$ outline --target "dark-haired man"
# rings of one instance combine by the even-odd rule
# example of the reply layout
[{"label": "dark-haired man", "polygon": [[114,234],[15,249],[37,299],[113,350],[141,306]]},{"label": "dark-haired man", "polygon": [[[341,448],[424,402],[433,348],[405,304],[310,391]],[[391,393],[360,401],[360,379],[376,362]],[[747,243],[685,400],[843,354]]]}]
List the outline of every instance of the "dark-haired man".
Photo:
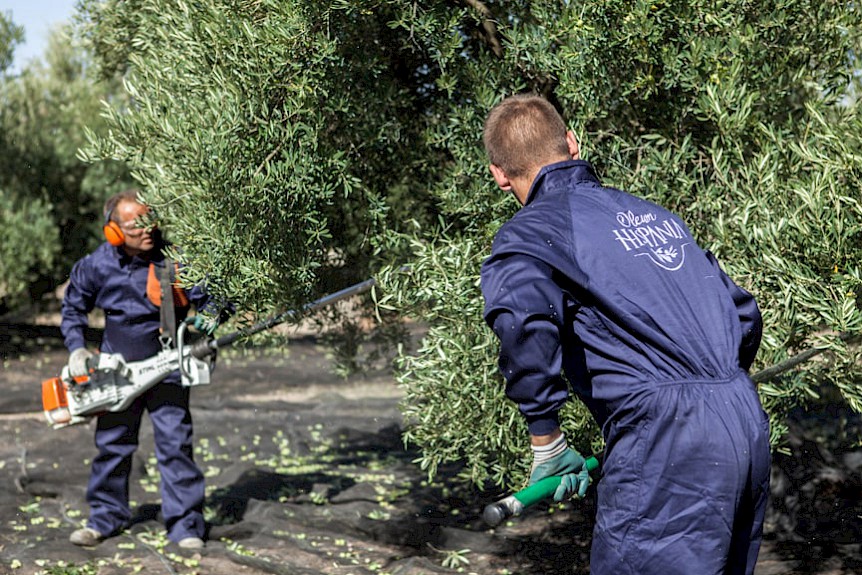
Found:
[{"label": "dark-haired man", "polygon": [[[163,253],[165,245],[157,226],[149,221],[149,208],[139,201],[136,190],[129,190],[111,197],[105,204],[104,243],[74,265],[63,301],[61,327],[70,356],[68,364],[71,376],[86,375],[92,352],[85,347],[84,331],[88,324],[88,314],[96,307],[105,313],[105,328],[100,352],[120,355],[128,362],[146,359],[163,350],[160,337],[165,327],[161,306],[171,305],[176,323],[185,319],[191,303],[199,310],[206,306],[208,298],[198,286],[188,291],[173,284],[170,290],[163,290],[159,280],[166,266],[173,266]],[[90,513],[87,526],[73,532],[69,540],[76,545],[93,546],[123,530],[131,518],[129,503],[129,477],[143,413],[147,412],[153,427],[155,451],[161,477],[162,512],[169,539],[183,548],[203,548],[205,528],[202,510],[204,499],[204,478],[193,457],[193,432],[189,401],[189,388],[181,385],[177,371],[139,396],[125,411],[105,413],[97,418],[95,442],[99,454],[93,460],[87,492]],[[172,292],[172,302],[162,302],[161,293]]]}]

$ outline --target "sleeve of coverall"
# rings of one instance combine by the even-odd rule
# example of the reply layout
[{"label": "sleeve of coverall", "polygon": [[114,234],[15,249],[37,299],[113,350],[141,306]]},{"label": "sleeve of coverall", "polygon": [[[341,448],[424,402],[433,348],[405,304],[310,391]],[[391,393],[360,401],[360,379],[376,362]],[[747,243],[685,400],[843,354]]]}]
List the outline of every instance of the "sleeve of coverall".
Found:
[{"label": "sleeve of coverall", "polygon": [[482,267],[482,289],[485,300],[485,320],[500,340],[499,368],[506,380],[506,393],[509,399],[517,403],[527,422],[530,433],[534,435],[547,435],[559,426],[558,412],[568,398],[568,387],[561,375],[562,358],[560,336],[563,311],[561,290],[552,280],[552,269],[537,259],[521,254],[509,254],[501,256],[492,256]]},{"label": "sleeve of coverall", "polygon": [[61,307],[61,332],[64,337],[64,343],[70,352],[86,346],[84,333],[88,325],[88,315],[94,308],[98,290],[95,284],[94,271],[88,266],[89,258],[84,258],[76,263],[73,267]]},{"label": "sleeve of coverall", "polygon": [[742,369],[749,370],[754,360],[759,347],[762,336],[762,317],[754,297],[750,293],[736,285],[722,269],[714,255],[710,252],[706,252],[707,257],[717,271],[725,286],[729,292],[737,309],[741,326],[742,336],[739,352],[739,364]]},{"label": "sleeve of coverall", "polygon": [[218,323],[226,321],[235,311],[235,306],[229,302],[219,302],[208,293],[204,285],[196,285],[186,291],[189,301],[194,305],[197,312],[204,312],[214,314],[218,314]]}]

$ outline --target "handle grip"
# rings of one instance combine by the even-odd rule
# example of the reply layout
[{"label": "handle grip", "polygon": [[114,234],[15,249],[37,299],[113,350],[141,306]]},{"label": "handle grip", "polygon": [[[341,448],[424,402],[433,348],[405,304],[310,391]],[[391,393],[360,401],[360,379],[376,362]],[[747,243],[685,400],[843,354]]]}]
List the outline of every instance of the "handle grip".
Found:
[{"label": "handle grip", "polygon": [[[525,508],[529,507],[552,496],[561,482],[561,476],[554,476],[545,478],[517,492],[513,496],[520,501]],[[590,472],[598,468],[600,464],[596,458],[591,456],[585,460],[584,467]]]},{"label": "handle grip", "polygon": [[[554,476],[545,478],[499,501],[489,504],[483,512],[483,517],[487,524],[493,527],[510,517],[520,515],[526,508],[551,497],[561,482],[561,477]],[[590,472],[600,467],[597,457],[591,456],[585,460],[584,467]]]}]

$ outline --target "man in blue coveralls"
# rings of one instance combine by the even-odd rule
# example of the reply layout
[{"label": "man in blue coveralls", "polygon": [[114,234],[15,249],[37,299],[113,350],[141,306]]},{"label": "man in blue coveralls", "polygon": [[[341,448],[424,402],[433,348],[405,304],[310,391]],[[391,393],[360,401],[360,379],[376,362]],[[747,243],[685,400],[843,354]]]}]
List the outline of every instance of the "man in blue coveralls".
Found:
[{"label": "man in blue coveralls", "polygon": [[534,95],[519,95],[505,99],[488,114],[483,135],[493,177],[500,188],[513,193],[523,208],[499,230],[481,272],[486,318],[501,342],[499,366],[506,379],[506,392],[526,418],[534,454],[530,483],[552,475],[564,476],[554,500],[583,495],[590,480],[580,454],[568,447],[557,414],[569,396],[565,377],[600,425],[606,445],[590,565],[593,575],[697,575],[753,573],[759,549],[768,490],[770,460],[768,421],[748,373],[761,339],[762,319],[753,297],[730,281],[711,254],[700,249],[683,220],[660,206],[600,184],[590,163],[580,160],[577,141],[549,101]]},{"label": "man in blue coveralls", "polygon": [[[169,539],[185,549],[203,548],[205,528],[202,512],[204,497],[204,476],[193,460],[193,430],[189,402],[189,388],[180,385],[179,372],[174,372],[139,397],[124,411],[107,413],[98,417],[95,438],[98,455],[93,461],[87,492],[90,514],[87,526],[73,532],[69,539],[75,545],[92,546],[124,530],[131,518],[129,503],[129,477],[143,413],[148,411],[153,429],[156,455],[161,476],[162,512]],[[87,375],[87,361],[93,355],[85,346],[84,331],[88,324],[88,313],[97,307],[104,311],[106,323],[100,352],[122,355],[126,362],[148,359],[161,351],[160,331],[162,327],[159,276],[167,261],[162,251],[165,245],[156,226],[141,227],[149,212],[148,207],[138,201],[137,191],[131,190],[112,196],[105,204],[105,243],[74,265],[63,301],[61,329],[70,355],[68,365],[72,376]],[[191,302],[199,311],[206,305],[207,297],[199,287],[187,290],[173,286],[174,314],[177,323],[186,317]]]}]

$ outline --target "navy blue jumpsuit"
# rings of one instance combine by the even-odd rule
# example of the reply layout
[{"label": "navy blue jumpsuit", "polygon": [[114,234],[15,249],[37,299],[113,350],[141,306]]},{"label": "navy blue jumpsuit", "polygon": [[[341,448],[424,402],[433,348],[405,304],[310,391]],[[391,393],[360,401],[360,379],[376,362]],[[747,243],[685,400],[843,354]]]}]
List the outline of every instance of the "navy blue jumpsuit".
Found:
[{"label": "navy blue jumpsuit", "polygon": [[481,272],[486,319],[501,341],[500,363],[508,397],[518,403],[532,434],[544,435],[558,427],[558,412],[569,395],[564,375],[600,425],[606,444],[591,557],[591,573],[597,575],[752,574],[760,544],[768,489],[770,459],[768,420],[747,372],[759,347],[762,325],[756,301],[727,277],[711,254],[700,249],[684,222],[664,208],[626,193],[601,186],[589,162],[572,160],[545,166],[534,181],[524,208],[500,229]]},{"label": "navy blue jumpsuit", "polygon": [[[121,412],[104,414],[98,417],[95,438],[98,456],[93,460],[86,498],[91,509],[87,526],[106,536],[114,535],[126,527],[131,517],[129,505],[129,477],[143,413],[147,410],[153,427],[155,450],[161,477],[162,512],[169,539],[176,542],[188,537],[203,537],[205,528],[202,512],[204,497],[204,476],[193,460],[193,430],[189,402],[189,388],[180,385],[179,372],[175,372],[136,399],[129,408]],[[105,316],[105,328],[100,352],[122,355],[127,362],[146,359],[160,352],[160,309],[147,297],[147,283],[150,276],[150,263],[163,269],[165,261],[158,244],[150,253],[152,259],[128,256],[122,249],[105,243],[74,265],[63,301],[61,329],[69,352],[85,346],[84,331],[88,324],[87,315],[95,308],[103,309]],[[186,291],[187,299],[200,310],[206,305],[207,297],[198,287]],[[185,317],[187,309],[177,307],[177,322]]]}]

